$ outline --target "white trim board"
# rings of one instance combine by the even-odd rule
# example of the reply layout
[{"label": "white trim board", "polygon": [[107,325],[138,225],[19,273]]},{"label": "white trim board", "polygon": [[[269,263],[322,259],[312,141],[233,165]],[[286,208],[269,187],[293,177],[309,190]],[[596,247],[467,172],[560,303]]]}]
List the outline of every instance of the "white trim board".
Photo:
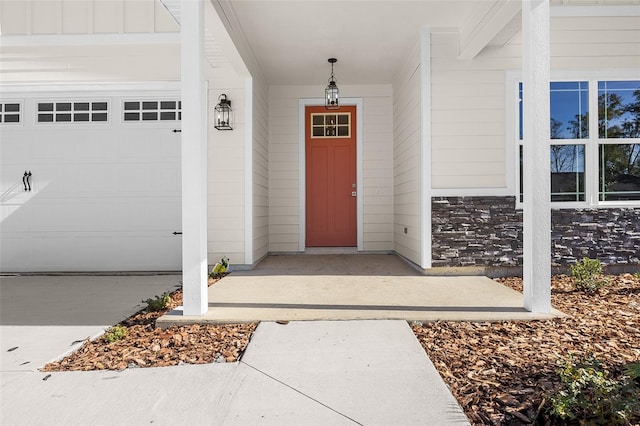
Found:
[{"label": "white trim board", "polygon": [[[305,98],[299,100],[299,130],[298,134],[299,140],[299,235],[298,250],[305,253],[306,245],[306,155],[305,132],[305,110],[306,106],[319,106],[324,105],[324,98]],[[342,105],[356,105],[356,181],[358,194],[364,194],[363,187],[363,98],[341,98]],[[364,198],[358,195],[356,216],[357,222],[357,248],[359,252],[364,249],[363,226]]]},{"label": "white trim board", "polygon": [[120,45],[143,44],[180,44],[180,32],[174,32],[172,33],[131,33],[109,34],[81,34],[29,35],[4,35],[0,37],[0,42],[4,47],[13,46],[78,46],[101,45]]},{"label": "white trim board", "polygon": [[181,81],[166,81],[162,82],[112,82],[90,83],[45,83],[41,84],[25,83],[10,83],[0,84],[0,91],[4,97],[7,94],[24,96],[35,92],[39,95],[43,93],[61,93],[68,95],[69,92],[104,93],[104,95],[111,95],[116,96],[124,94],[128,95],[132,92],[141,93],[157,92],[163,94],[169,91],[180,93],[181,89]]},{"label": "white trim board", "polygon": [[552,17],[627,17],[640,16],[640,6],[632,5],[628,5],[608,6],[604,5],[582,6],[577,6],[559,5],[550,7],[550,16]]}]

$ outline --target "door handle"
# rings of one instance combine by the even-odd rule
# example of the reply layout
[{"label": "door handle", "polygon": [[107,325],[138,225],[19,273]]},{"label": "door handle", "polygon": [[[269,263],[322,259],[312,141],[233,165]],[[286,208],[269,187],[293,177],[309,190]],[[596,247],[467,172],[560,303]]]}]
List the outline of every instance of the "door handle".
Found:
[{"label": "door handle", "polygon": [[357,192],[356,191],[352,191],[351,194],[352,197],[356,197],[357,196]]},{"label": "door handle", "polygon": [[22,179],[24,187],[24,191],[31,191],[31,179],[32,175],[31,171],[27,172],[28,171],[25,171]]}]

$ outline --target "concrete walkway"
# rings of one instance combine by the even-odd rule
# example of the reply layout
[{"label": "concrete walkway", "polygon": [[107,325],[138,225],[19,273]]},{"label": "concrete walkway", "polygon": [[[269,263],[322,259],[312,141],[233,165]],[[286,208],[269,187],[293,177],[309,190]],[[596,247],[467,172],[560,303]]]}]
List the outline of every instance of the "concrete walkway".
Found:
[{"label": "concrete walkway", "polygon": [[53,373],[46,381],[44,373],[3,373],[0,423],[4,425],[139,425],[143,424],[170,425],[469,425],[468,421],[404,321],[349,321],[345,322],[295,322],[284,325],[273,323],[260,324],[241,362],[230,364],[187,365],[163,368],[129,369],[124,371]]},{"label": "concrete walkway", "polygon": [[159,319],[157,324],[164,326],[188,322],[225,323],[288,320],[350,320],[401,319],[409,321],[463,320],[468,321],[491,321],[547,319],[564,315],[555,309],[551,314],[531,313],[523,309],[523,295],[483,276],[424,276],[396,255],[372,254],[351,255],[296,255],[268,257],[253,270],[233,272],[208,289],[209,307],[208,313],[200,317],[183,316],[181,310],[176,310]]},{"label": "concrete walkway", "polygon": [[193,425],[342,425],[352,424],[381,425],[468,424],[467,420],[405,321],[331,321],[275,323],[261,322],[241,362],[226,364],[187,365],[162,368],[128,369],[121,371],[43,373],[38,368],[78,347],[83,339],[96,335],[140,308],[140,301],[176,287],[180,276],[33,276],[0,278],[0,425],[138,425],[142,424]]}]

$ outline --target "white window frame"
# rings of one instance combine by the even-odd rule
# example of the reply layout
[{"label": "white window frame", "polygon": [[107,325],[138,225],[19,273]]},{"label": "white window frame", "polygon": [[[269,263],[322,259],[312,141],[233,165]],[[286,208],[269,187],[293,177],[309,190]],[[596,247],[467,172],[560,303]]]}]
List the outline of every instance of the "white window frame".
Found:
[{"label": "white window frame", "polygon": [[[551,202],[552,209],[600,208],[623,207],[640,207],[640,200],[610,201],[599,201],[599,171],[598,156],[600,144],[616,144],[617,139],[599,139],[598,124],[598,81],[621,81],[640,80],[640,73],[636,70],[602,70],[600,71],[559,71],[551,73],[551,82],[560,82],[587,81],[589,90],[589,137],[584,139],[558,139],[550,140],[551,145],[585,145],[585,201],[567,202]],[[523,143],[519,139],[519,116],[518,112],[519,94],[519,89],[518,85],[522,80],[521,72],[511,71],[506,74],[507,112],[507,144],[511,145],[513,154],[511,166],[515,180],[514,189],[517,209],[523,209],[523,204],[520,200],[520,187],[519,146]],[[625,144],[640,144],[640,139],[624,139]]]}]

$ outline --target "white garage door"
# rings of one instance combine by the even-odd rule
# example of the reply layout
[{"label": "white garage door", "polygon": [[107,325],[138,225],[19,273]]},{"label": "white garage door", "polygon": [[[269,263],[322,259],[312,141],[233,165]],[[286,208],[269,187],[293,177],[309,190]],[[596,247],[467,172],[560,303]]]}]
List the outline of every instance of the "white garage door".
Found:
[{"label": "white garage door", "polygon": [[51,271],[146,271],[179,270],[181,266],[181,238],[172,233],[181,229],[180,133],[171,132],[180,126],[180,105],[177,92],[126,92],[116,96],[108,91],[58,91],[52,93],[32,92],[25,94],[13,93],[10,99],[2,98],[0,116],[0,169],[1,186],[0,259],[2,272]]}]

